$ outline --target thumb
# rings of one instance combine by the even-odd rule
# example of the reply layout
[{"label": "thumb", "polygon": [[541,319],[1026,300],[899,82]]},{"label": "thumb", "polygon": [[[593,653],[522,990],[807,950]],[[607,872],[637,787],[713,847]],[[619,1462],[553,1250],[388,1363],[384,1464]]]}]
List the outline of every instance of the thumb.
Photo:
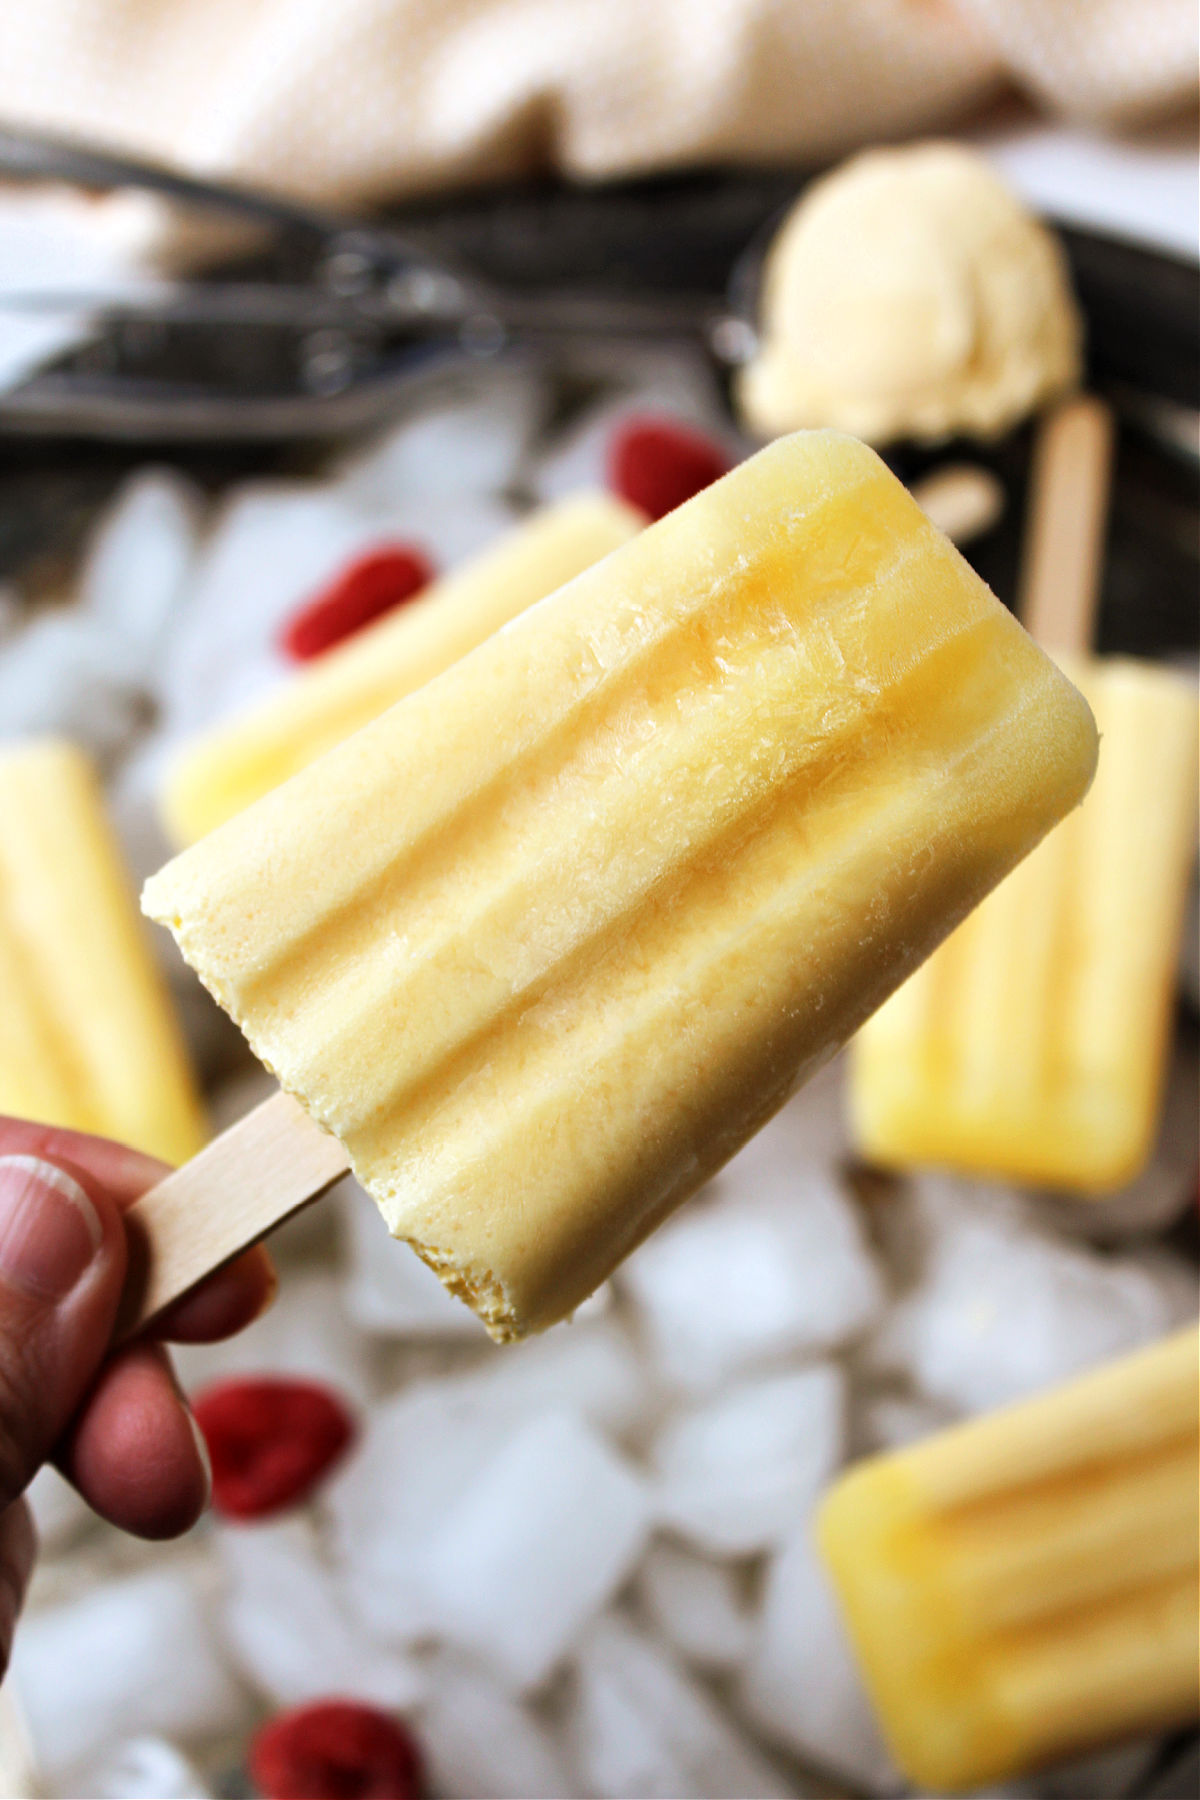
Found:
[{"label": "thumb", "polygon": [[89,1193],[71,1170],[30,1155],[0,1155],[0,1511],[20,1494],[61,1436],[93,1380],[109,1342],[125,1271],[124,1231],[115,1204],[101,1192]]}]

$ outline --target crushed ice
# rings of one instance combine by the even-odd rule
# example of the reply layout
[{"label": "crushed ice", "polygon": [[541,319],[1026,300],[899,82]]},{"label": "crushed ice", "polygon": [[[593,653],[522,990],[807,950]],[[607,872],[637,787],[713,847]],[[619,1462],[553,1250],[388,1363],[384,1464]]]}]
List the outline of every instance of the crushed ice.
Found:
[{"label": "crushed ice", "polygon": [[[201,1795],[226,1782],[249,1724],[266,1710],[333,1691],[406,1712],[423,1738],[437,1795],[800,1796],[840,1784],[882,1795],[904,1790],[874,1727],[807,1531],[814,1500],[848,1454],[909,1442],[947,1421],[1038,1389],[1163,1333],[1195,1307],[1194,1271],[1170,1250],[1142,1242],[1169,1214],[1162,1174],[1102,1213],[1107,1243],[1090,1244],[1054,1204],[938,1177],[865,1190],[847,1179],[837,1069],[828,1070],[624,1267],[605,1303],[522,1348],[497,1352],[412,1254],[390,1243],[372,1205],[352,1184],[279,1238],[284,1277],[276,1308],[234,1344],[182,1353],[186,1384],[244,1371],[326,1380],[362,1412],[358,1447],[309,1508],[254,1528],[206,1522],[181,1546],[135,1547],[95,1521],[53,1473],[33,1485],[44,1550],[11,1681],[47,1793]],[[667,357],[609,363],[596,352],[593,407],[550,432],[551,393],[526,371],[454,387],[316,481],[249,481],[214,506],[169,470],[147,470],[124,485],[93,535],[74,602],[26,613],[11,592],[0,607],[0,715],[7,731],[69,730],[102,755],[131,857],[142,872],[165,851],[151,813],[157,774],[176,739],[282,679],[278,625],[346,557],[391,536],[416,540],[446,569],[488,541],[524,500],[603,480],[604,443],[614,420],[654,410],[721,432],[720,406],[693,364]],[[219,1069],[231,1043],[193,992],[184,1015],[202,1066]],[[271,1089],[241,1065],[215,1097],[224,1123]],[[1137,1750],[1104,1765],[1119,1793],[1147,1766]],[[1087,1766],[1021,1793],[1082,1793]]]}]

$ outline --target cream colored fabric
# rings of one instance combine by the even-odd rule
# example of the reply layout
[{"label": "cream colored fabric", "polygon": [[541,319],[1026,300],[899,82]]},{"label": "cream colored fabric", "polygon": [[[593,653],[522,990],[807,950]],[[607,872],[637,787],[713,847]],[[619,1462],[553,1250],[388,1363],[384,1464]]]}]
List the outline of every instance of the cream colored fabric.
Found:
[{"label": "cream colored fabric", "polygon": [[552,164],[573,174],[597,177],[720,160],[818,160],[880,138],[937,127],[994,91],[1010,70],[1055,102],[1089,111],[1124,113],[1187,91],[1194,64],[1195,19],[1190,0],[860,0],[24,0],[5,9],[0,65],[0,119],[65,130],[150,153],[195,169],[241,175],[325,199],[361,201]]},{"label": "cream colored fabric", "polygon": [[1136,119],[1195,99],[1199,50],[1197,9],[1191,0],[957,0],[963,14],[972,16],[1029,93],[1054,109],[1079,118],[1118,122]]}]

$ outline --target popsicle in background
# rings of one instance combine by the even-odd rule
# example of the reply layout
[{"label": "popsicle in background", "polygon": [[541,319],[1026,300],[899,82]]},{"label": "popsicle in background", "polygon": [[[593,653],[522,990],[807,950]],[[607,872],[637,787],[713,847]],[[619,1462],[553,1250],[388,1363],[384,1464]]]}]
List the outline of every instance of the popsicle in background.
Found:
[{"label": "popsicle in background", "polygon": [[62,740],[37,740],[0,749],[0,1112],[109,1136],[177,1164],[195,1154],[206,1138],[205,1122],[164,985],[157,974],[122,856],[105,815],[98,781],[84,753]]},{"label": "popsicle in background", "polygon": [[894,1755],[915,1784],[942,1793],[1009,1779],[1042,1763],[1193,1720],[1200,1709],[1197,1590],[1198,1338],[1193,1328],[1043,1395],[943,1432],[913,1447],[855,1465],[828,1493],[817,1519],[818,1543],[832,1574],[866,1684]]},{"label": "popsicle in background", "polygon": [[[151,878],[143,905],[174,932],[187,960],[323,1132],[285,1094],[138,1208],[155,1262],[139,1304],[144,1311],[256,1221],[259,1232],[352,1163],[389,1222],[502,1340],[542,1328],[569,1313],[678,1204],[720,1166],[1086,790],[1095,763],[1094,725],[1087,707],[872,452],[846,436],[814,432],[779,441],[640,534]],[[222,1225],[224,1159],[237,1155],[237,1213]]]},{"label": "popsicle in background", "polygon": [[162,820],[173,843],[191,844],[440,672],[522,610],[622,544],[646,524],[643,513],[614,496],[598,491],[580,493],[538,511],[489,549],[425,590],[419,597],[320,657],[278,692],[187,745],[169,773],[161,799]]},{"label": "popsicle in background", "polygon": [[1197,703],[1194,682],[1147,662],[1087,656],[1099,579],[1111,449],[1111,421],[1099,400],[1067,401],[1043,423],[1036,459],[1021,612],[1034,637],[1054,654],[1093,707],[1102,740],[1097,777],[1085,806],[1042,845],[865,1026],[853,1045],[849,1102],[855,1136],[863,1155],[887,1166],[934,1164],[1085,1194],[1101,1194],[1135,1177],[1152,1151],[1164,1085],[1180,936],[1196,827]]}]

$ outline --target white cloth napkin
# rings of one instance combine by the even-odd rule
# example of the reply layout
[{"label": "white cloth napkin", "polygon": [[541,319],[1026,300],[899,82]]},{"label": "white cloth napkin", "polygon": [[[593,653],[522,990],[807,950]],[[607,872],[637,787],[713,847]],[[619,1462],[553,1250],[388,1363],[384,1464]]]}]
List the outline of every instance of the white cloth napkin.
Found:
[{"label": "white cloth napkin", "polygon": [[1194,91],[1198,30],[1193,0],[870,0],[36,0],[7,9],[0,62],[0,118],[136,149],[193,169],[262,181],[318,199],[357,203],[550,165],[587,178],[722,161],[823,161],[858,144],[947,124],[1013,80],[1059,111],[1101,120],[1127,119],[1185,100]]}]

